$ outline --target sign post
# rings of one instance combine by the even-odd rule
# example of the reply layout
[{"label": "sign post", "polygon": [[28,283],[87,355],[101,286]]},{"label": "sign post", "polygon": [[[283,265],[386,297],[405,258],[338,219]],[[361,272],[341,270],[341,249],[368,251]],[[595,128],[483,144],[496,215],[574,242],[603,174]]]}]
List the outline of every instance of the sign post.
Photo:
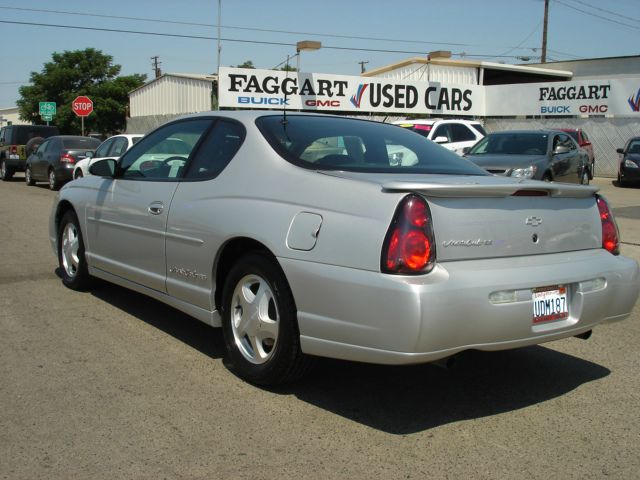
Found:
[{"label": "sign post", "polygon": [[75,114],[81,118],[81,133],[84,137],[84,118],[92,113],[93,109],[93,104],[92,100],[88,97],[84,96],[78,96],[73,100],[72,105],[72,109]]},{"label": "sign post", "polygon": [[47,126],[49,123],[53,118],[56,114],[56,102],[39,102],[39,114],[43,120],[47,122]]}]

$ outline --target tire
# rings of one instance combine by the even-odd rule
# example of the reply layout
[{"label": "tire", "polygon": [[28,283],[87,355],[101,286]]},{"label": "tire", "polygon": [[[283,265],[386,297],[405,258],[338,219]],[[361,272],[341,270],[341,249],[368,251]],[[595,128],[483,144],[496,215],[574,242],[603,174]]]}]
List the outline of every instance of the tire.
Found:
[{"label": "tire", "polygon": [[59,225],[57,246],[59,265],[61,272],[63,284],[67,287],[74,290],[83,291],[89,289],[92,283],[92,278],[89,274],[86,260],[84,243],[78,219],[74,211],[70,210],[63,215]]},{"label": "tire", "polygon": [[27,186],[34,186],[36,182],[35,181],[32,176],[31,167],[27,166],[25,170],[25,182]]},{"label": "tire", "polygon": [[550,174],[549,173],[545,173],[542,178],[541,180],[547,182],[552,182],[552,178]]},{"label": "tire", "polygon": [[54,191],[59,190],[61,186],[54,169],[52,167],[49,171],[48,176],[48,181],[50,190]]},{"label": "tire", "polygon": [[14,173],[13,169],[12,169],[6,165],[6,161],[7,160],[4,159],[0,160],[0,178],[4,181],[8,181],[12,179]]},{"label": "tire", "polygon": [[81,169],[78,169],[76,173],[74,175],[74,180],[77,179],[82,178],[84,176]]},{"label": "tire", "polygon": [[589,175],[588,169],[584,168],[581,174],[580,183],[582,185],[589,185],[590,176]]},{"label": "tire", "polygon": [[313,358],[301,353],[296,309],[293,297],[284,274],[275,261],[260,253],[251,253],[240,258],[231,269],[225,280],[222,301],[222,315],[223,333],[230,367],[238,376],[251,383],[261,385],[274,385],[292,382],[306,374],[313,362]]},{"label": "tire", "polygon": [[26,157],[27,157],[36,151],[40,145],[46,140],[42,137],[34,137],[27,142],[25,146],[25,153]]},{"label": "tire", "polygon": [[628,182],[621,177],[620,173],[618,173],[617,180],[617,186],[621,188],[625,188],[628,186]]}]

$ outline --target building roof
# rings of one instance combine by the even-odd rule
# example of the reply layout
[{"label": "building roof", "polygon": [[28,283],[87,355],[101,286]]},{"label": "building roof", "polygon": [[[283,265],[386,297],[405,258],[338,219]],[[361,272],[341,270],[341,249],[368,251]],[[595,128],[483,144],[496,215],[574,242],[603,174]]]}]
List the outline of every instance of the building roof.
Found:
[{"label": "building roof", "polygon": [[506,64],[483,61],[461,59],[418,57],[413,57],[385,66],[365,72],[361,76],[378,76],[385,73],[414,64],[429,64],[447,66],[474,68],[483,68],[486,70],[497,70],[538,75],[553,76],[563,78],[571,78],[573,72],[565,70],[557,70],[535,66]]},{"label": "building roof", "polygon": [[130,94],[146,87],[165,78],[173,77],[178,78],[183,78],[202,81],[209,82],[217,81],[218,76],[215,74],[202,74],[180,73],[164,73],[158,77],[153,79],[141,86],[129,92]]}]

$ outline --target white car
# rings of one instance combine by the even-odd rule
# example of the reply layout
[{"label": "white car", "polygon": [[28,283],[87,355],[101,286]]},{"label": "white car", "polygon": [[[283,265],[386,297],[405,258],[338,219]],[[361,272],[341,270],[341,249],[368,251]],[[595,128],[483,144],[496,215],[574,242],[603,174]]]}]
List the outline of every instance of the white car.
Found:
[{"label": "white car", "polygon": [[427,138],[462,156],[464,148],[471,147],[478,141],[486,136],[486,131],[478,121],[459,120],[427,119],[425,120],[405,120],[392,122],[394,124],[409,129]]},{"label": "white car", "polygon": [[107,158],[118,158],[144,136],[140,134],[122,134],[113,136],[104,141],[96,150],[93,157],[83,159],[77,162],[73,172],[73,179],[77,179],[89,175],[89,168],[91,164],[100,159]]}]

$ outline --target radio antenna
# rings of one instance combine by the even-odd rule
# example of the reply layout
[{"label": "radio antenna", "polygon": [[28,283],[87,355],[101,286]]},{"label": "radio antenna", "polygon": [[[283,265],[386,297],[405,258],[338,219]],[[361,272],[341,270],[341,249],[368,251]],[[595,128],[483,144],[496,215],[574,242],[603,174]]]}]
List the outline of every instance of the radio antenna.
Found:
[{"label": "radio antenna", "polygon": [[[283,114],[282,124],[285,128],[287,124],[286,112],[287,98],[287,92],[285,89],[284,93]],[[286,63],[286,79],[288,79],[288,74],[290,69],[289,64],[290,56],[288,53]]]}]

